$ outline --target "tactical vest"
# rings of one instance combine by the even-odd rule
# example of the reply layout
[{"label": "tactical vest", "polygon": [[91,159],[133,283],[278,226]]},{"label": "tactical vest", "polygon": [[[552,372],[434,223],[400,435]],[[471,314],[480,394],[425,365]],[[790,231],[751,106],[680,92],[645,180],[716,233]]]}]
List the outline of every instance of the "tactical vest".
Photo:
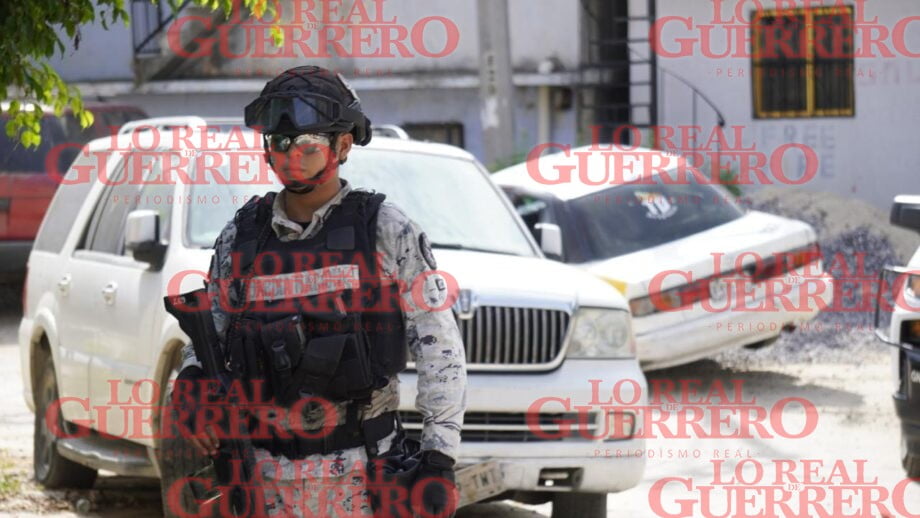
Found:
[{"label": "tactical vest", "polygon": [[318,233],[307,239],[281,242],[271,227],[272,207],[276,193],[252,200],[237,212],[235,219],[237,233],[231,254],[234,281],[240,304],[235,310],[228,336],[228,366],[237,377],[250,384],[260,381],[262,395],[288,407],[303,396],[320,396],[333,401],[367,401],[373,391],[386,385],[387,379],[405,369],[407,350],[398,284],[381,282],[381,260],[376,251],[376,219],[384,194],[351,190],[338,206],[331,209]]}]

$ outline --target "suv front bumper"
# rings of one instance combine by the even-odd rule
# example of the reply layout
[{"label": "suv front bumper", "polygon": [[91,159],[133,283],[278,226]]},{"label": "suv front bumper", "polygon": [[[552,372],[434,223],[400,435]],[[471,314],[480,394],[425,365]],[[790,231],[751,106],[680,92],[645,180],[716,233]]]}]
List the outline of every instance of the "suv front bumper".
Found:
[{"label": "suv front bumper", "polygon": [[[645,449],[645,439],[605,433],[611,428],[599,427],[581,434],[577,418],[571,416],[581,405],[597,425],[606,424],[606,410],[591,402],[607,403],[611,398],[637,406],[646,406],[646,380],[636,360],[567,360],[551,372],[468,372],[466,416],[458,463],[462,466],[492,460],[501,466],[505,489],[525,491],[570,491],[603,493],[623,491],[637,485],[644,471],[645,455],[635,455]],[[541,440],[531,426],[521,426],[521,415],[529,414],[569,415],[572,433],[564,439]],[[400,375],[400,411],[414,411],[417,375],[412,371]],[[418,430],[421,424],[407,424],[406,429]],[[615,397],[612,391],[617,382],[621,382]],[[548,434],[551,427],[536,426]],[[634,454],[617,454],[617,450]]]}]

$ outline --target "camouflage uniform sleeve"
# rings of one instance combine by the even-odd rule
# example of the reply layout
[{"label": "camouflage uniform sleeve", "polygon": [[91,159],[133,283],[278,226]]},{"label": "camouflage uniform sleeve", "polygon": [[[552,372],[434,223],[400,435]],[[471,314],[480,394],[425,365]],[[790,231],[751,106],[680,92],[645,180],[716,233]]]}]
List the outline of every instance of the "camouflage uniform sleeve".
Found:
[{"label": "camouflage uniform sleeve", "polygon": [[[228,313],[223,310],[223,304],[235,304],[235,293],[229,289],[228,280],[231,274],[230,253],[236,234],[236,228],[232,219],[223,229],[214,244],[214,252],[211,259],[208,275],[207,290],[211,306],[212,314],[220,344],[221,350],[225,350],[226,333],[229,322]],[[180,370],[191,365],[202,366],[196,356],[192,346],[190,342],[182,348],[182,356],[183,360]],[[221,291],[225,289],[226,293],[222,295]],[[220,300],[224,296],[224,303]]]},{"label": "camouflage uniform sleeve", "polygon": [[[437,266],[424,232],[395,205],[385,202],[380,208],[377,227],[377,250],[381,255],[384,276],[404,282],[406,292],[402,294],[407,341],[410,353],[415,360],[418,374],[416,408],[423,415],[422,449],[436,450],[457,459],[461,430],[466,402],[466,377],[465,354],[459,330],[450,308],[434,309],[445,305],[448,295],[444,278],[438,273],[422,276],[425,272],[436,270]],[[418,282],[423,284],[414,288],[422,293],[426,303],[424,307],[418,307],[412,300],[412,287]]]}]

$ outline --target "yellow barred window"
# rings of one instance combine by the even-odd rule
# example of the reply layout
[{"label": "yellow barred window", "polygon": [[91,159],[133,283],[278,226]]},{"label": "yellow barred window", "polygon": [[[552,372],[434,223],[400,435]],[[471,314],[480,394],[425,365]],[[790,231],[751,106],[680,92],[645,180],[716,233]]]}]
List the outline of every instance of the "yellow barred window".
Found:
[{"label": "yellow barred window", "polygon": [[754,11],[752,18],[752,67],[755,118],[832,117],[853,117],[855,112],[854,73],[854,19],[852,6],[828,7]]}]

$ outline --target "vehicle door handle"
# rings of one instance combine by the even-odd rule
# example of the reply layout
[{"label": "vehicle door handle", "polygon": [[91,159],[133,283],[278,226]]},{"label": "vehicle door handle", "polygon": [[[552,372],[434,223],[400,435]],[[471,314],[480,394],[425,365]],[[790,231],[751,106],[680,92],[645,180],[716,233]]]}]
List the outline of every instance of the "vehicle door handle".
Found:
[{"label": "vehicle door handle", "polygon": [[108,305],[114,304],[117,290],[117,284],[114,282],[109,282],[102,290],[102,294],[103,298]]},{"label": "vehicle door handle", "polygon": [[63,295],[68,295],[71,281],[71,274],[66,274],[61,277],[57,283],[57,287],[59,292]]}]

